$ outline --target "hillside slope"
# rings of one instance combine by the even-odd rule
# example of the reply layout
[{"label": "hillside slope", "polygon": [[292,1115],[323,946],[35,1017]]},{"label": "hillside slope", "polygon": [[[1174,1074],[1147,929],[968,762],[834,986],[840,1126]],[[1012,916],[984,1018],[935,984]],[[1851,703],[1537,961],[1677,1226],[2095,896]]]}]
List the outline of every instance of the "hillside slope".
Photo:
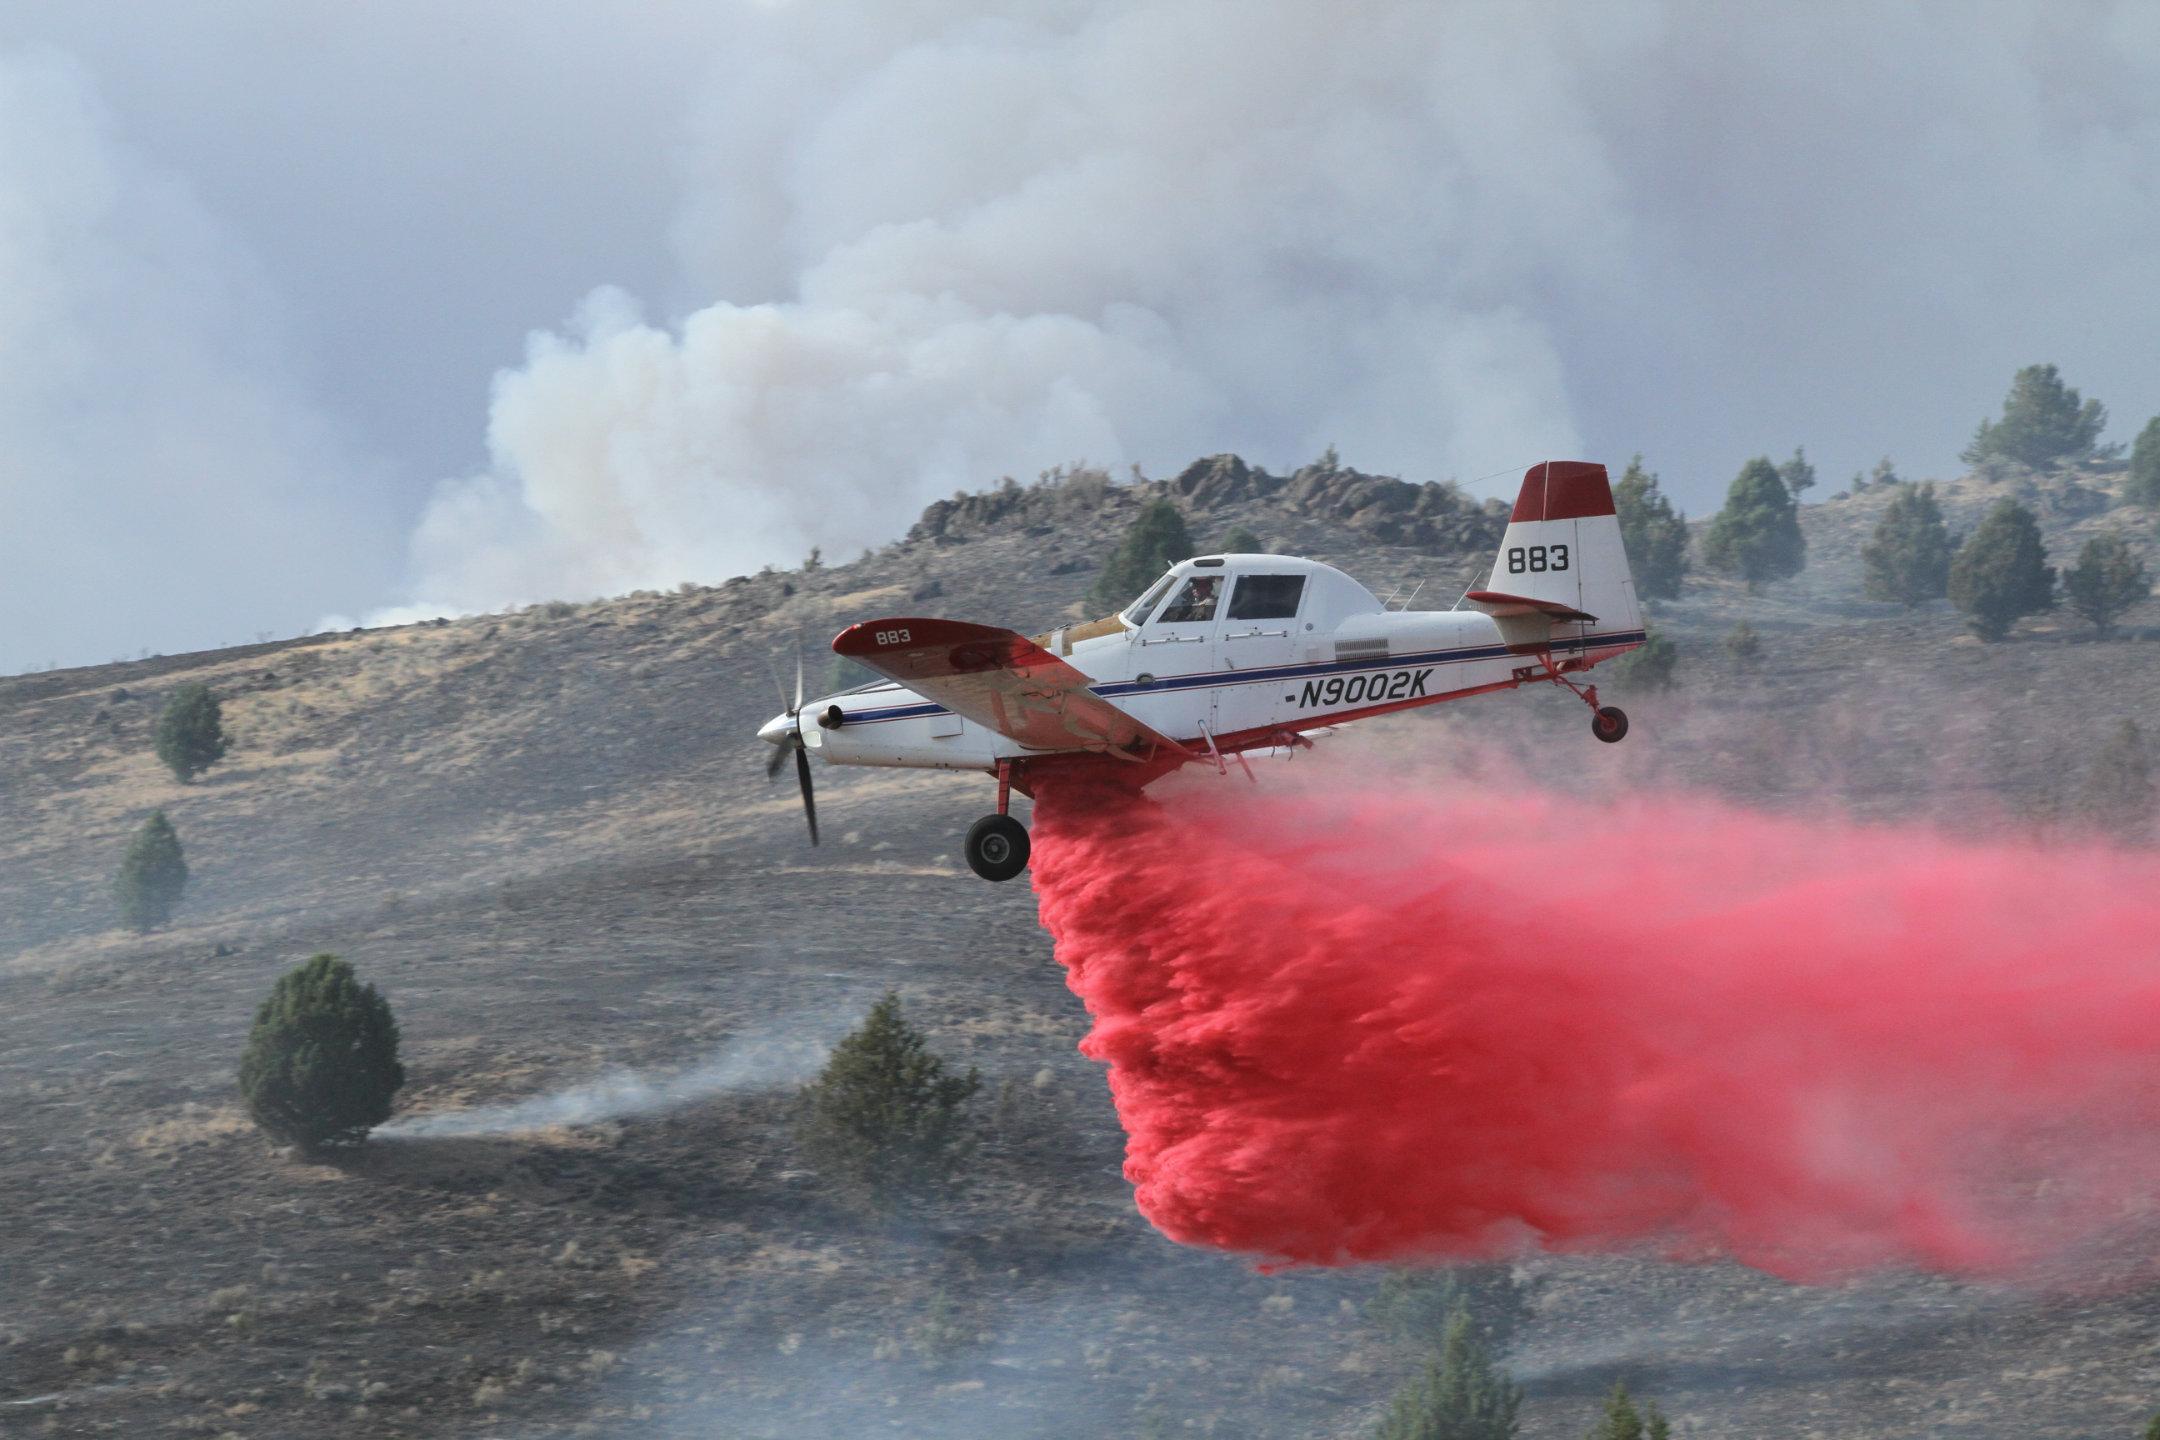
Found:
[{"label": "hillside slope", "polygon": [[[1373,1274],[1259,1274],[1242,1260],[1172,1247],[1134,1215],[1102,1075],[1073,1050],[1087,1020],[1061,982],[1024,886],[984,886],[958,863],[957,835],[990,801],[970,777],[820,773],[826,847],[808,849],[792,788],[766,782],[755,734],[800,635],[816,684],[830,633],[873,613],[942,614],[1035,629],[1082,614],[1094,567],[1146,498],[1178,498],[1203,545],[1242,522],[1274,547],[1335,561],[1375,588],[1444,608],[1488,563],[1502,517],[1447,490],[1317,467],[1279,478],[1218,456],[1164,482],[1119,485],[1087,472],[939,503],[905,540],[851,562],[602,602],[0,680],[0,1066],[14,1102],[0,1118],[1,1270],[0,1427],[48,1434],[739,1435],[1360,1435],[1411,1358],[1359,1320]],[[1548,783],[1589,793],[1689,783],[1762,803],[2052,834],[2093,750],[2118,717],[2160,714],[2151,607],[2105,644],[2061,614],[1985,647],[1940,604],[1906,615],[1858,598],[1856,549],[1886,497],[1877,491],[1806,508],[1810,569],[1758,596],[1710,579],[1653,615],[1682,648],[1680,687],[1626,698],[1636,735],[1613,749],[1590,744],[1574,700],[1542,690],[1394,720],[1335,739],[1347,765],[1384,772],[1397,755],[1499,754]],[[1532,1389],[1526,1435],[1579,1435],[1598,1395],[1623,1373],[1704,1435],[2127,1436],[2160,1401],[2159,1294],[2118,1287],[2072,1299],[1895,1275],[1818,1291],[1730,1267],[1619,1258],[1526,1263],[1535,1313],[1513,1357]],[[389,995],[405,1028],[412,1114],[532,1099],[633,1068],[705,1098],[633,1115],[622,1083],[564,1101],[544,1131],[380,1139],[350,1168],[308,1167],[269,1150],[236,1110],[232,1071],[251,1010],[278,972],[318,949],[344,953]],[[801,1170],[788,1135],[788,1090],[888,985],[945,1051],[990,1079],[980,1181],[954,1206],[897,1235],[854,1219]],[[145,938],[112,930],[107,884],[129,832],[156,806],[180,827],[196,878],[175,926]],[[2063,482],[1956,480],[1944,492],[1954,526],[2020,488],[2040,507],[2058,563],[2084,534],[2150,519],[2112,506],[2112,475]],[[174,684],[199,678],[224,696],[233,756],[196,785],[177,785],[149,755],[157,709]],[[1765,637],[1762,663],[1743,671],[1718,646],[1743,617]]]}]

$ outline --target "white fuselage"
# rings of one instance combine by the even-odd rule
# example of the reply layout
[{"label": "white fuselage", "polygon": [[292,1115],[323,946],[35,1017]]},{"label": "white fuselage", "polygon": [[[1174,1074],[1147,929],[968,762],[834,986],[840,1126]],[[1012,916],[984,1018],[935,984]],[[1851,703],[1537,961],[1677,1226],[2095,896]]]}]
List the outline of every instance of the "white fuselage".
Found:
[{"label": "white fuselage", "polygon": [[[1278,744],[1294,733],[1350,719],[1507,686],[1533,677],[1542,664],[1510,623],[1477,611],[1392,611],[1345,573],[1313,560],[1267,555],[1226,555],[1183,562],[1113,624],[1085,627],[1102,632],[1068,642],[1062,630],[1040,638],[1046,648],[1092,679],[1091,689],[1151,728],[1205,753],[1212,742],[1226,752]],[[812,754],[836,764],[994,770],[1000,761],[1044,755],[889,680],[818,699],[803,709],[802,741]],[[1550,627],[1551,661],[1586,665],[1641,643],[1642,633],[1631,611],[1620,624],[1578,623]],[[1238,618],[1230,597],[1238,578],[1271,577],[1281,604],[1246,606],[1260,618]],[[1216,579],[1217,603],[1208,619],[1179,619],[1176,601],[1190,580]],[[835,705],[845,719],[835,728],[807,722]]]}]

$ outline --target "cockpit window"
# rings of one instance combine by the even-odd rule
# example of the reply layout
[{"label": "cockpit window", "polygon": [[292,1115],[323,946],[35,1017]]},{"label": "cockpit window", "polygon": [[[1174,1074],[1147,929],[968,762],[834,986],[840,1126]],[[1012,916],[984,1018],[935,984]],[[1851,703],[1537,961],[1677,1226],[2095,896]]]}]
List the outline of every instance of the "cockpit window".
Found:
[{"label": "cockpit window", "polygon": [[1122,618],[1129,623],[1136,626],[1145,622],[1147,618],[1175,578],[1173,574],[1167,574],[1122,613]]},{"label": "cockpit window", "polygon": [[1228,614],[1230,620],[1269,620],[1294,618],[1298,611],[1305,579],[1303,575],[1246,574],[1238,578]]},{"label": "cockpit window", "polygon": [[1223,576],[1214,574],[1192,576],[1164,609],[1157,623],[1205,623],[1213,620],[1223,589]]}]

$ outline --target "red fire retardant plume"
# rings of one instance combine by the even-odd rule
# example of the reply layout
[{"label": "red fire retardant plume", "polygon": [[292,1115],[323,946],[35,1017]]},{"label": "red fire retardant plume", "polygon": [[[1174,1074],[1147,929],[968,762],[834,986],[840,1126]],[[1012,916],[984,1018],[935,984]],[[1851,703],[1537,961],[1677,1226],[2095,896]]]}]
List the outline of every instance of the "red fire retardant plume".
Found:
[{"label": "red fire retardant plume", "polygon": [[1169,1237],[1291,1263],[1330,1264],[1654,1245],[1671,1254],[1730,1256],[1793,1276],[1820,1278],[1884,1263],[2004,1271],[2107,1238],[2160,1193],[2160,866],[2151,855],[1965,844],[1932,833],[1763,817],[1695,798],[1599,805],[1513,787],[1407,784],[1386,794],[1331,791],[1304,781],[1168,783],[1166,804],[1074,783],[1046,785],[1035,810],[1033,878],[1058,957],[1095,1022],[1083,1050],[1108,1065],[1140,1208]]}]

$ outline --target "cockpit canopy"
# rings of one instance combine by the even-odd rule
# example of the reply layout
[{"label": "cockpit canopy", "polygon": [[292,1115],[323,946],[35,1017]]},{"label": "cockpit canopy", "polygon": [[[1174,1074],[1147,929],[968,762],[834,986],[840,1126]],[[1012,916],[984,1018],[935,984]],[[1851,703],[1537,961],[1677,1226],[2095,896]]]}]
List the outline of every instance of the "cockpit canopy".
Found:
[{"label": "cockpit canopy", "polygon": [[1143,625],[1172,585],[1179,578],[1177,570],[1173,569],[1160,579],[1121,613],[1121,617],[1129,625],[1136,627]]},{"label": "cockpit canopy", "polygon": [[1264,555],[1198,557],[1175,566],[1119,615],[1127,626],[1211,624],[1215,621],[1290,621],[1304,613],[1310,619],[1323,613],[1330,624],[1344,615],[1382,608],[1375,597],[1334,567],[1299,558]]}]

